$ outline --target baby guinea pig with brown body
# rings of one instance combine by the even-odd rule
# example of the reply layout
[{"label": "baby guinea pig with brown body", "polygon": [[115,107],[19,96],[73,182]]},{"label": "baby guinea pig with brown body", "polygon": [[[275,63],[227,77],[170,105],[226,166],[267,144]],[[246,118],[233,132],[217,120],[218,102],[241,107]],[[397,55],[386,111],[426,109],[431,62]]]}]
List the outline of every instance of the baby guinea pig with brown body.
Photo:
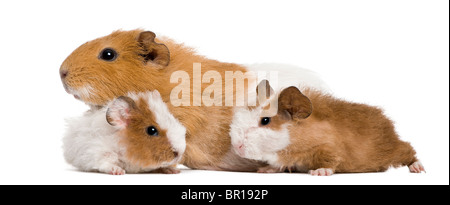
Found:
[{"label": "baby guinea pig with brown body", "polygon": [[[304,89],[305,96],[297,87],[290,87],[283,90],[277,95],[273,94],[270,98],[256,107],[236,108],[234,117],[231,126],[230,134],[234,151],[240,156],[245,158],[267,162],[269,166],[258,169],[258,172],[282,172],[286,170],[301,172],[308,172],[314,175],[326,176],[336,173],[379,172],[385,171],[390,167],[409,166],[410,172],[419,173],[426,170],[415,156],[416,153],[410,144],[400,140],[396,132],[392,121],[385,116],[381,109],[363,104],[351,103],[308,89]],[[269,107],[269,103],[275,101],[279,104],[275,116],[263,112]],[[266,86],[267,90],[271,90],[268,81],[262,81],[258,87]]]},{"label": "baby guinea pig with brown body", "polygon": [[180,172],[175,166],[181,159],[186,146],[185,138],[186,130],[172,115],[166,105],[162,100],[158,91],[142,93],[130,93],[126,96],[119,97],[111,102],[105,108],[87,111],[83,116],[69,120],[66,134],[63,140],[64,155],[67,162],[84,171],[97,171],[117,175],[128,173],[151,172],[159,172],[171,174]]}]

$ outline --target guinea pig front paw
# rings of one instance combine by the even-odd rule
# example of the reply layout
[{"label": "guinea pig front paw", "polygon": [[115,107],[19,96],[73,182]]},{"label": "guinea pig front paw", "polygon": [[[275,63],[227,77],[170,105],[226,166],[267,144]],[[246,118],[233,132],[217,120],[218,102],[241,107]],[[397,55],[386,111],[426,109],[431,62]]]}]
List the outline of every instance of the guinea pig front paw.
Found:
[{"label": "guinea pig front paw", "polygon": [[114,175],[123,175],[125,174],[125,170],[118,166],[112,163],[105,163],[101,165],[99,169],[100,172],[109,174]]},{"label": "guinea pig front paw", "polygon": [[166,167],[164,168],[160,168],[156,170],[155,169],[155,173],[171,174],[179,174],[180,172],[180,170],[176,168],[170,167]]},{"label": "guinea pig front paw", "polygon": [[281,169],[270,166],[268,166],[264,167],[258,168],[257,173],[278,173],[282,172]]},{"label": "guinea pig front paw", "polygon": [[125,173],[125,169],[124,171],[121,167],[115,166],[113,167],[112,167],[110,172],[109,173],[109,174],[114,175],[124,175]]},{"label": "guinea pig front paw", "polygon": [[309,173],[310,174],[313,176],[330,176],[335,172],[331,169],[329,168],[321,168],[314,170],[310,170]]}]

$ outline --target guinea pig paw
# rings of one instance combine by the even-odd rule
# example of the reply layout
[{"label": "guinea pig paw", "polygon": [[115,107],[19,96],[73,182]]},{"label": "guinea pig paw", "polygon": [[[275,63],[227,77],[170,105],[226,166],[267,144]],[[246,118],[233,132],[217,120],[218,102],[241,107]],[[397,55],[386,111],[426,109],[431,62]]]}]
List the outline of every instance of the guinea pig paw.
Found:
[{"label": "guinea pig paw", "polygon": [[421,171],[426,172],[423,165],[422,166],[421,162],[417,161],[415,162],[409,166],[409,169],[411,173],[420,173],[423,172]]},{"label": "guinea pig paw", "polygon": [[309,173],[310,174],[313,176],[330,176],[334,173],[332,169],[328,168],[321,168],[314,170],[310,170]]},{"label": "guinea pig paw", "polygon": [[167,174],[179,174],[180,172],[180,170],[179,169],[170,167],[165,167],[167,168],[161,168],[157,171],[160,173]]},{"label": "guinea pig paw", "polygon": [[109,174],[114,175],[124,175],[125,173],[125,169],[124,171],[121,167],[115,166],[113,167],[112,167],[110,172],[109,173]]},{"label": "guinea pig paw", "polygon": [[257,173],[279,173],[282,171],[278,168],[276,168],[269,166],[264,167],[258,168]]}]

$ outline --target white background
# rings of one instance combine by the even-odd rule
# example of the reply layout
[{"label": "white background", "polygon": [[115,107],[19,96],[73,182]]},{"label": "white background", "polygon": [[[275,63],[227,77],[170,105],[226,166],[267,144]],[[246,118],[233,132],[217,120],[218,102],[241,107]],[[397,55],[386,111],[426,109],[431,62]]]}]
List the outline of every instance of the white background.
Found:
[{"label": "white background", "polygon": [[[0,1],[0,127],[0,184],[449,184],[449,1],[445,0],[383,0],[363,1],[359,0],[281,1],[161,1],[42,1]],[[65,93],[59,78],[58,69],[62,62],[73,50],[86,41],[108,34],[117,29],[128,29],[143,28],[172,38],[195,48],[199,53],[225,62],[246,63],[271,62],[292,64],[317,71],[326,80],[337,96],[348,100],[381,106],[394,121],[403,140],[411,142],[427,170],[427,174],[411,174],[406,167],[390,170],[384,173],[354,174],[337,174],[330,177],[313,177],[306,174],[265,174],[184,170],[178,175],[144,174],[119,176],[79,172],[64,162],[61,148],[64,129],[64,118],[81,114],[87,108],[84,104]]]}]

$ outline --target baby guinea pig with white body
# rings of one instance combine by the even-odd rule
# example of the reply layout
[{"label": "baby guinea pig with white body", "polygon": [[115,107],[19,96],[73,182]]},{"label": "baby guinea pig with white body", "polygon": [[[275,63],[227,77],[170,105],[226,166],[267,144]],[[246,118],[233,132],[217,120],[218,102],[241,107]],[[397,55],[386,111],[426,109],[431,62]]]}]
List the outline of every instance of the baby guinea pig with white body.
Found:
[{"label": "baby guinea pig with white body", "polygon": [[117,175],[128,173],[151,172],[158,172],[171,174],[180,173],[176,166],[181,159],[186,147],[185,137],[186,129],[170,112],[167,106],[163,101],[158,90],[140,93],[130,93],[126,96],[119,97],[100,109],[87,111],[83,116],[68,120],[68,128],[63,140],[64,155],[67,162],[84,171],[95,171]]},{"label": "baby guinea pig with white body", "polygon": [[[416,153],[410,144],[400,140],[396,132],[392,121],[386,117],[381,109],[363,104],[351,103],[308,89],[304,90],[305,95],[296,87],[290,87],[283,90],[278,94],[272,94],[270,98],[255,107],[236,108],[230,131],[233,149],[239,156],[250,159],[264,161],[269,165],[261,168],[257,171],[262,173],[290,171],[307,172],[313,175],[326,176],[336,173],[377,172],[385,171],[390,167],[409,166],[410,172],[419,173],[426,170],[416,157]],[[260,83],[258,87],[268,86],[260,90],[272,90],[267,80]],[[277,104],[277,110],[272,114],[266,112],[271,104]]]}]

